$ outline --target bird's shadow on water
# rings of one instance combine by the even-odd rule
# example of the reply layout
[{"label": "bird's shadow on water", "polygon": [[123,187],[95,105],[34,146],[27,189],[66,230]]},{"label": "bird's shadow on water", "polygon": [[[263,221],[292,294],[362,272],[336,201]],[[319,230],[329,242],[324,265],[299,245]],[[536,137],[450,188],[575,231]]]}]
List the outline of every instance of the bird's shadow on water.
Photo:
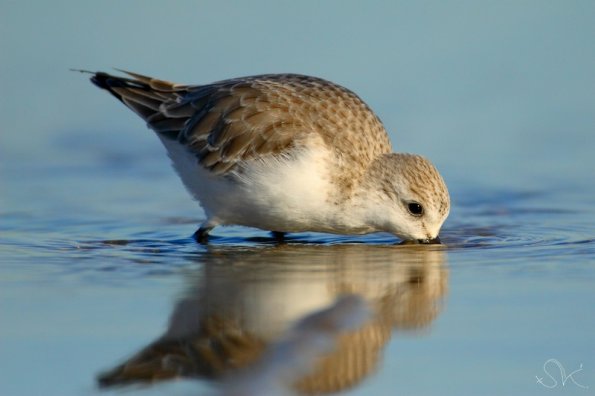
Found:
[{"label": "bird's shadow on water", "polygon": [[100,374],[98,380],[101,387],[157,383],[180,377],[212,381],[227,395],[240,390],[245,395],[336,392],[356,386],[379,368],[383,351],[395,331],[419,331],[429,327],[441,311],[442,301],[448,290],[448,271],[445,265],[445,252],[440,247],[400,246],[393,245],[300,243],[272,244],[267,243],[250,246],[215,244],[201,247],[201,253],[187,258],[193,265],[182,270],[186,286],[181,297],[172,308],[168,328],[162,335],[123,362]]}]

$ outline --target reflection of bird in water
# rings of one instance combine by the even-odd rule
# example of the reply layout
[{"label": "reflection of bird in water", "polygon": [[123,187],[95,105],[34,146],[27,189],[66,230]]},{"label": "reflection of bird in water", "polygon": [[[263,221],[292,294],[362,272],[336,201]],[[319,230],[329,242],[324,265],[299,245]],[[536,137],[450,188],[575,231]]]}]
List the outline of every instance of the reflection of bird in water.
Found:
[{"label": "reflection of bird in water", "polygon": [[314,231],[347,234],[362,234],[380,231],[390,232],[403,239],[429,243],[437,242],[440,229],[450,210],[450,198],[444,181],[434,166],[423,156],[392,152],[388,136],[380,120],[358,96],[337,84],[318,78],[292,74],[263,75],[232,79],[201,86],[175,84],[133,73],[120,77],[98,72],[90,79],[99,87],[105,89],[144,119],[160,138],[187,188],[204,208],[207,218],[195,235],[203,243],[211,229],[219,225],[237,224],[273,231],[278,235],[288,232]]},{"label": "reflection of bird in water", "polygon": [[312,366],[316,364],[320,357],[332,351],[336,340],[341,333],[359,327],[367,317],[367,309],[364,299],[354,294],[341,296],[336,303],[325,309],[309,314],[281,336],[279,340],[270,343],[262,354],[253,365],[226,379],[222,385],[222,394],[226,396],[238,395],[247,396],[280,395],[289,393],[288,386],[308,375]]},{"label": "reflection of bird in water", "polygon": [[358,329],[337,334],[334,348],[318,357],[307,372],[297,370],[289,385],[303,393],[328,393],[352,387],[375,370],[382,350],[390,338],[393,329],[418,329],[428,326],[439,312],[441,300],[447,290],[447,273],[443,264],[444,252],[439,249],[418,248],[414,246],[376,246],[358,245],[312,246],[284,245],[272,248],[214,248],[201,258],[201,272],[189,275],[192,285],[175,307],[166,333],[127,361],[99,377],[100,386],[109,386],[140,382],[151,382],[181,377],[210,379],[225,383],[257,367],[273,345],[286,337],[293,324],[316,311],[332,306],[338,296],[348,294],[362,296],[371,312],[367,321]]}]

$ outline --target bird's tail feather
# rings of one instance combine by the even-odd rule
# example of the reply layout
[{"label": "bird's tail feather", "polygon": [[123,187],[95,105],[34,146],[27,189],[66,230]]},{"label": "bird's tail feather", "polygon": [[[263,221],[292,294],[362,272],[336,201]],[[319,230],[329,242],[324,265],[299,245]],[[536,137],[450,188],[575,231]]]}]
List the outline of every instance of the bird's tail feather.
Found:
[{"label": "bird's tail feather", "polygon": [[124,70],[116,69],[126,74],[128,77],[117,76],[103,72],[91,72],[84,70],[76,70],[82,72],[92,74],[90,80],[98,87],[106,90],[146,121],[154,131],[172,138],[176,138],[188,119],[187,113],[179,116],[165,112],[166,108],[179,102],[182,97],[188,92],[188,86],[157,79]]}]

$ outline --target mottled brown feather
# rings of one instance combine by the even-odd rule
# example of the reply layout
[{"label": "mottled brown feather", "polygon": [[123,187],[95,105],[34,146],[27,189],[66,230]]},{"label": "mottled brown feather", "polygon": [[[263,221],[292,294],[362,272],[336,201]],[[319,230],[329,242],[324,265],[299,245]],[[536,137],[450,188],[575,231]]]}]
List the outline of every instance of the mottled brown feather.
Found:
[{"label": "mottled brown feather", "polygon": [[382,123],[361,99],[352,92],[331,82],[318,78],[292,74],[265,75],[226,80],[203,86],[180,85],[134,73],[126,72],[131,78],[125,78],[102,74],[104,87],[116,95],[128,106],[147,121],[148,125],[158,133],[167,132],[167,136],[174,136],[196,154],[201,164],[215,173],[222,174],[233,170],[244,161],[274,155],[285,154],[297,146],[308,141],[308,136],[316,135],[337,157],[337,183],[348,185],[361,176],[353,172],[363,172],[375,158],[382,154],[391,152],[391,145]]}]

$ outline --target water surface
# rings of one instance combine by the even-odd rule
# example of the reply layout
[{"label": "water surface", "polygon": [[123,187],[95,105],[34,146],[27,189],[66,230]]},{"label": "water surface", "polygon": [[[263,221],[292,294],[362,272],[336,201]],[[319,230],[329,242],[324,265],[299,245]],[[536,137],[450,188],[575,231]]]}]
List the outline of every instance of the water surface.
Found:
[{"label": "water surface", "polygon": [[[234,5],[179,2],[175,7],[136,0],[120,4],[117,8],[66,1],[33,5],[5,1],[0,7],[0,43],[2,47],[0,113],[0,393],[4,395],[187,395],[228,393],[237,388],[267,392],[314,391],[364,395],[591,394],[595,391],[595,211],[594,207],[595,51],[592,45],[594,8],[590,2],[501,4],[459,3],[455,5],[381,2],[364,8],[356,2],[294,3]],[[68,68],[106,68],[116,66],[194,84],[248,74],[291,71],[328,77],[358,92],[381,116],[398,150],[422,153],[434,161],[448,184],[454,206],[442,232],[443,246],[402,246],[388,233],[356,237],[306,233],[292,235],[281,245],[263,231],[239,227],[217,228],[209,246],[197,245],[190,237],[204,215],[176,177],[158,141],[131,112]]]}]

